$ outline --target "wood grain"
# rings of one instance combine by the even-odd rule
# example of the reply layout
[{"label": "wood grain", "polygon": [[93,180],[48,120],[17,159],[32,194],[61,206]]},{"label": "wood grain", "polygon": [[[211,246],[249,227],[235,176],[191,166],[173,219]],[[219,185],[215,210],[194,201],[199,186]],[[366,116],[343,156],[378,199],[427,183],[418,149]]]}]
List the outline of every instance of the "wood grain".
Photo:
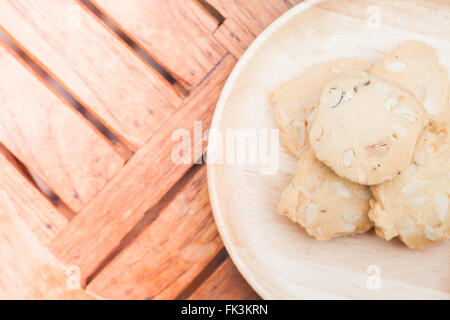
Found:
[{"label": "wood grain", "polygon": [[261,299],[253,289],[248,284],[233,264],[232,260],[228,257],[211,275],[210,277],[189,296],[189,300],[257,300]]},{"label": "wood grain", "polygon": [[239,24],[241,29],[247,29],[255,36],[262,32],[266,27],[283,13],[292,7],[293,3],[289,1],[256,0],[237,1],[220,0],[207,0],[207,2],[217,9],[223,16],[227,18],[231,17]]},{"label": "wood grain", "polygon": [[149,0],[145,1],[137,0],[124,1],[120,0],[97,0],[93,2],[105,13],[119,24],[125,32],[145,49],[147,53],[167,69],[175,78],[188,87],[196,86],[226,53],[220,43],[211,36],[217,26],[217,22],[203,10],[199,6],[195,1],[189,0]]},{"label": "wood grain", "polygon": [[[45,245],[49,245],[51,241],[68,223],[67,219],[53,207],[51,203],[41,194],[34,187],[22,174],[18,169],[15,164],[11,162],[7,154],[0,149],[0,191],[6,193],[12,206],[20,217],[27,225],[29,229],[40,242]],[[2,224],[0,229],[5,227]]]},{"label": "wood grain", "polygon": [[[193,137],[194,121],[201,121],[204,129],[209,128],[214,107],[222,87],[228,75],[235,63],[235,59],[230,56],[226,56],[206,80],[191,95],[164,125],[134,156],[114,179],[101,191],[54,241],[52,249],[56,256],[66,263],[78,265],[81,269],[83,281],[97,268],[102,261],[119,243],[124,236],[143,216],[146,211],[157,203],[161,198],[183,175],[193,164],[174,164],[171,159],[172,149],[179,144],[179,140],[172,141],[171,136],[175,129],[186,129]],[[197,147],[206,142],[196,140]]]},{"label": "wood grain", "polygon": [[156,220],[152,223],[89,284],[88,289],[105,297],[111,299],[175,299],[218,253],[223,247],[222,243],[213,219],[210,206],[206,181],[206,166],[202,167],[192,178],[178,194],[168,207],[161,212]]},{"label": "wood grain", "polygon": [[220,13],[226,17],[225,21],[214,33],[215,38],[232,54],[237,58],[241,56],[259,33],[277,18],[293,6],[303,1],[302,0],[282,1],[270,1],[266,0],[260,1],[253,0],[249,1],[208,0],[208,2],[216,8]]},{"label": "wood grain", "polygon": [[102,120],[106,126],[125,141],[131,149],[136,149],[144,144],[154,132],[182,101],[173,88],[158,74],[147,65],[108,28],[97,19],[72,0],[47,0],[38,2],[22,0],[6,0],[0,2],[0,25],[16,40],[18,45],[35,57],[50,74],[61,81],[63,86],[74,96],[93,114]]},{"label": "wood grain", "polygon": [[[276,19],[292,7],[292,4],[285,1],[257,0],[248,0],[246,1],[238,1],[235,3],[239,3],[241,9],[247,12],[251,19],[246,19],[247,24],[249,29],[256,35],[260,33]],[[233,1],[227,1],[221,0],[227,3],[235,2]]]},{"label": "wood grain", "polygon": [[[27,224],[20,217],[25,217],[30,223],[30,217],[26,217],[26,214],[35,215],[45,221],[51,214],[44,211],[51,211],[45,201],[41,199],[24,183],[18,187],[21,179],[13,175],[0,155],[1,172],[7,174],[7,180],[0,190],[0,220],[1,224],[0,233],[0,299],[92,299],[93,297],[83,290],[73,287],[68,287],[67,282],[68,278],[65,274],[65,269],[48,251],[35,236]],[[40,210],[41,217],[34,212]],[[0,179],[4,179],[2,174]]]},{"label": "wood grain", "polygon": [[0,79],[0,141],[36,174],[54,190],[73,211],[78,211],[119,171],[123,164],[123,160],[113,149],[79,114],[75,112],[38,79],[29,68],[25,67],[11,51],[0,46],[0,66],[3,75]]},{"label": "wood grain", "polygon": [[255,37],[247,28],[238,22],[235,21],[234,18],[229,17],[225,21],[214,33],[214,37],[235,57],[238,58],[242,55],[254,39]]}]

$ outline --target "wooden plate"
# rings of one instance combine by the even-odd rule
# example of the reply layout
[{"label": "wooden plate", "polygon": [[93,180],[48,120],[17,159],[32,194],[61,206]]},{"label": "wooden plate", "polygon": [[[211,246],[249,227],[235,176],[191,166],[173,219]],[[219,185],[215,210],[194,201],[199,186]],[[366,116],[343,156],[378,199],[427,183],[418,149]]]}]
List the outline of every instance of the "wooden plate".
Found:
[{"label": "wooden plate", "polygon": [[[270,26],[252,45],[238,63],[224,88],[215,113],[211,130],[209,157],[217,160],[208,162],[208,182],[214,215],[222,237],[231,256],[240,271],[256,291],[265,299],[356,298],[450,298],[450,241],[424,250],[410,250],[398,240],[386,242],[371,232],[360,236],[341,238],[325,242],[316,241],[309,237],[302,228],[292,223],[286,218],[276,214],[275,208],[282,191],[289,183],[295,168],[295,159],[281,146],[275,147],[279,152],[278,167],[271,171],[262,157],[252,164],[249,157],[240,164],[224,144],[232,139],[226,133],[242,130],[240,134],[259,132],[267,133],[276,128],[268,97],[273,89],[284,82],[299,75],[313,65],[338,57],[359,56],[374,62],[404,39],[416,39],[424,41],[437,48],[442,63],[450,73],[450,3],[446,0],[400,1],[336,0],[332,1],[306,1],[289,11]],[[255,146],[250,137],[246,151]],[[263,145],[255,153],[262,154]]]}]

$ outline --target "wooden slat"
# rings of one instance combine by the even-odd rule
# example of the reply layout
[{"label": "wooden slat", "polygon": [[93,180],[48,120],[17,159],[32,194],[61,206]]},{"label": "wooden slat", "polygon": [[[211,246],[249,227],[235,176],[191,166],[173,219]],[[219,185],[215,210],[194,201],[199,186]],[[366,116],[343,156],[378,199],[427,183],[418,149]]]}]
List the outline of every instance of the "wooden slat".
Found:
[{"label": "wooden slat", "polygon": [[298,4],[299,4],[305,0],[286,0],[290,5],[294,6]]},{"label": "wooden slat", "polygon": [[[406,30],[437,39],[447,41],[449,36],[448,14],[450,7],[450,1],[446,0],[434,1],[422,1],[418,0],[402,1],[382,1],[378,3],[379,0],[373,0],[369,3],[356,0],[348,0],[344,7],[338,0],[318,3],[317,7],[350,17],[367,21],[368,18],[380,16],[380,23],[382,27],[392,27]],[[415,20],[423,22],[423,24],[410,23]],[[399,16],[410,17],[407,19],[398,19]]]},{"label": "wooden slat", "polygon": [[[239,21],[251,20],[251,18],[246,11],[241,9],[241,5],[238,1],[218,0],[205,0],[213,7],[226,19],[231,17]],[[264,0],[262,1],[268,1]]]},{"label": "wooden slat", "polygon": [[[27,225],[41,243],[48,245],[58,232],[62,230],[68,223],[67,219],[53,207],[49,201],[22,175],[10,157],[0,147],[0,190],[7,193],[12,206],[20,217]],[[0,229],[5,227],[0,222]]]},{"label": "wooden slat", "polygon": [[[87,205],[85,209],[72,220],[70,225],[58,235],[54,242],[53,251],[65,263],[80,265],[83,281],[97,268],[102,261],[119,243],[124,236],[143,216],[146,211],[157,203],[162,197],[183,175],[192,166],[188,164],[174,164],[171,159],[171,154],[174,147],[179,145],[179,141],[172,141],[171,137],[174,130],[184,128],[193,136],[194,121],[202,121],[204,130],[209,127],[215,105],[223,85],[228,75],[235,63],[235,59],[231,56],[226,56],[207,79],[191,95],[185,102],[155,135],[134,156],[114,179]],[[203,142],[196,140],[197,146]]]},{"label": "wooden slat", "polygon": [[241,28],[246,28],[255,36],[262,32],[269,24],[293,6],[293,2],[289,1],[257,0],[236,1],[224,0],[207,0],[207,2],[217,9],[225,18],[233,18],[236,22],[240,24]]},{"label": "wooden slat", "polygon": [[11,51],[0,46],[0,66],[2,73],[0,80],[0,141],[25,164],[44,181],[75,211],[79,210],[105,185],[107,181],[117,173],[123,164],[123,160],[114,150],[79,114],[74,111],[53,93],[35,76],[31,70],[19,62]]},{"label": "wooden slat", "polygon": [[217,22],[203,10],[192,0],[130,0],[126,1],[120,0],[97,0],[91,2],[95,3],[105,14],[118,23],[127,34],[144,48],[146,52],[172,73],[177,80],[189,87],[197,85],[226,53],[222,46],[211,36],[217,26]]},{"label": "wooden slat", "polygon": [[193,292],[189,299],[192,300],[259,300],[260,298],[257,293],[253,290],[235,267],[231,259],[227,258],[213,273],[206,281]]},{"label": "wooden slat", "polygon": [[245,51],[254,39],[255,37],[245,26],[237,22],[232,17],[226,19],[224,23],[215,31],[214,36],[234,57],[239,58]]},{"label": "wooden slat", "polygon": [[265,28],[282,14],[296,4],[301,2],[301,0],[281,1],[257,0],[243,1],[211,0],[207,1],[218,10],[226,19],[224,23],[215,31],[214,36],[225,48],[237,58],[241,56],[259,33],[261,33]]},{"label": "wooden slat", "polygon": [[152,223],[126,248],[89,284],[88,289],[107,298],[114,299],[175,299],[218,253],[224,247],[216,228],[209,203],[206,175],[206,166],[203,166],[180,192],[167,208],[160,213],[156,221]]},{"label": "wooden slat", "polygon": [[[27,186],[22,185],[25,195],[21,196],[16,185],[11,188],[11,184],[7,183],[0,190],[0,299],[92,299],[93,297],[83,290],[68,286],[68,278],[65,273],[65,269],[48,251],[33,234],[26,224],[19,216],[24,217],[24,212],[31,214],[36,210],[46,210],[42,204],[35,195],[30,195]],[[0,164],[2,173],[10,171],[5,166],[0,156]],[[16,184],[17,176],[9,182]],[[1,174],[0,179],[4,177]]]},{"label": "wooden slat", "polygon": [[134,53],[108,28],[100,23],[98,19],[71,0],[52,0],[38,1],[16,0],[2,0],[0,4],[0,25],[18,41],[18,45],[36,57],[50,74],[59,79],[68,91],[77,98],[95,115],[104,121],[104,124],[125,141],[131,148],[136,149],[145,143],[153,133],[181,102],[181,99],[175,91],[163,78],[147,65]]},{"label": "wooden slat", "polygon": [[260,33],[276,19],[292,7],[292,4],[285,1],[261,0],[232,1],[231,1],[223,0],[221,1],[228,3],[232,2],[239,3],[241,9],[246,11],[251,18],[252,19],[247,20],[248,27],[256,36]]}]

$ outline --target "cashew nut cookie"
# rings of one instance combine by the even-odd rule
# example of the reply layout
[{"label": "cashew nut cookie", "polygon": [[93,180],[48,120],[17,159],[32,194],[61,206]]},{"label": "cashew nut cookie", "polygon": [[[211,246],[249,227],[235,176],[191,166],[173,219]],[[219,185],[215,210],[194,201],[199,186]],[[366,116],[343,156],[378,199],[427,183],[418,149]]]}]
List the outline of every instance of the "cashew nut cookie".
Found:
[{"label": "cashew nut cookie", "polygon": [[271,101],[274,107],[276,122],[280,129],[282,142],[286,149],[294,156],[299,157],[306,147],[308,147],[308,130],[309,124],[314,117],[315,111],[319,104],[321,92],[326,83],[334,79],[344,72],[352,70],[361,70],[368,71],[370,66],[365,60],[358,58],[345,58],[335,60],[313,67],[299,77],[284,84],[274,90],[271,96]]},{"label": "cashew nut cookie", "polygon": [[420,138],[416,148],[413,161],[406,170],[392,180],[370,188],[375,199],[371,201],[370,219],[375,223],[377,234],[386,240],[399,236],[404,243],[411,248],[423,248],[441,242],[450,237],[450,217],[448,204],[450,191],[450,161],[449,128],[447,124],[430,121]]},{"label": "cashew nut cookie", "polygon": [[427,113],[427,117],[433,119],[439,119],[442,112],[449,112],[448,107],[449,96],[448,75],[446,70],[439,62],[437,50],[420,41],[409,40],[402,43],[395,49],[387,54],[377,63],[371,69],[370,74],[392,81],[398,85],[412,92],[423,106]]},{"label": "cashew nut cookie", "polygon": [[357,183],[368,185],[379,184],[396,176],[406,169],[412,158],[415,146],[419,136],[423,129],[423,110],[420,104],[411,93],[393,84],[366,73],[358,73],[352,72],[332,81],[324,87],[317,115],[311,126],[309,137],[311,146],[317,158],[333,169],[336,174]]},{"label": "cashew nut cookie", "polygon": [[293,221],[303,226],[310,235],[319,240],[326,240],[335,237],[364,233],[374,226],[368,217],[369,203],[372,197],[368,187],[350,182],[339,177],[330,169],[315,158],[310,148],[302,156],[298,162],[296,172],[292,181],[283,193],[277,208],[277,212],[288,217]]}]

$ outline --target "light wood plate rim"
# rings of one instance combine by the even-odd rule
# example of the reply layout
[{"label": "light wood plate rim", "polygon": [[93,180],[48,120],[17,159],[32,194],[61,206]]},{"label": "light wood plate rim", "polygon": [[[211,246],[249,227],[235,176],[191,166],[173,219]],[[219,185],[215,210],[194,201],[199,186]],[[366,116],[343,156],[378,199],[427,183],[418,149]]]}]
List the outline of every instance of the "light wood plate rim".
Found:
[{"label": "light wood plate rim", "polygon": [[[233,228],[229,224],[229,213],[226,208],[222,208],[223,202],[223,196],[217,186],[217,181],[220,177],[221,167],[218,165],[207,163],[208,186],[212,211],[220,234],[227,250],[236,266],[240,272],[257,293],[264,299],[282,299],[286,298],[283,292],[278,292],[276,288],[269,288],[263,278],[254,271],[255,266],[249,258],[244,256],[241,249],[236,246],[236,238],[233,234]],[[232,96],[237,84],[243,72],[252,59],[271,36],[278,31],[287,23],[301,15],[306,11],[320,3],[327,1],[323,0],[307,0],[296,6],[287,12],[270,25],[266,30],[261,33],[244,54],[239,61],[230,75],[225,85],[218,102],[212,121],[211,130],[215,130],[219,131],[224,128],[222,122],[226,116],[225,112],[227,99]],[[308,285],[300,284],[294,298],[311,299]],[[327,298],[332,296],[336,298],[346,298],[346,295],[339,294],[330,296],[319,293],[318,297]],[[213,144],[210,137],[209,145]],[[437,4],[441,0],[436,0]]]},{"label": "light wood plate rim", "polygon": [[[275,32],[286,22],[295,16],[310,8],[323,0],[307,0],[297,5],[286,12],[265,29],[252,43],[237,63],[226,82],[219,98],[213,117],[211,125],[211,130],[217,129],[223,112],[225,107],[225,101],[239,76],[241,71],[253,54],[257,52],[261,45]],[[207,179],[209,194],[213,215],[220,234],[226,248],[232,260],[239,271],[256,292],[264,299],[268,300],[280,298],[273,295],[259,284],[258,278],[254,276],[245,263],[234,249],[228,234],[227,227],[223,220],[223,214],[218,203],[218,196],[217,191],[214,187],[216,183],[215,178],[216,166],[207,163]]]}]

